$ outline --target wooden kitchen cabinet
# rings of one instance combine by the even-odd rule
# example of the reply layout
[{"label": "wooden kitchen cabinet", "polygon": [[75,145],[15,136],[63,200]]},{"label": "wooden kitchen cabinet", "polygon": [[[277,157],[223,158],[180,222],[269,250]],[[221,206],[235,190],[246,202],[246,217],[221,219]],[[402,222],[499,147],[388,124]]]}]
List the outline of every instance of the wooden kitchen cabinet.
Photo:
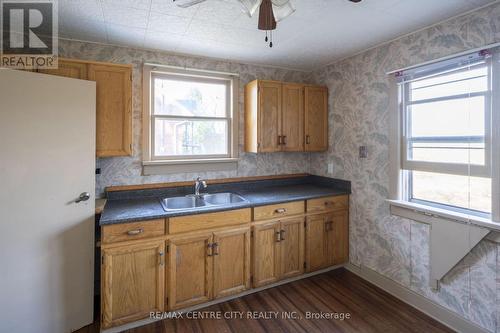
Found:
[{"label": "wooden kitchen cabinet", "polygon": [[340,210],[333,212],[308,216],[306,220],[306,270],[310,272],[330,266],[344,263],[348,261],[348,210]]},{"label": "wooden kitchen cabinet", "polygon": [[150,312],[164,311],[165,265],[165,241],[138,242],[135,244],[103,249],[101,265],[102,277],[101,296],[102,328],[108,328],[148,317]]},{"label": "wooden kitchen cabinet", "polygon": [[173,310],[187,307],[208,301],[214,298],[219,298],[242,292],[250,287],[250,227],[231,229],[187,236],[171,238],[169,244],[169,302],[169,309]]},{"label": "wooden kitchen cabinet", "polygon": [[37,71],[41,73],[54,75],[72,78],[78,79],[82,79],[87,80],[87,69],[88,65],[85,63],[78,62],[60,59],[58,61],[58,69],[38,69]]},{"label": "wooden kitchen cabinet", "polygon": [[328,148],[328,91],[326,87],[305,86],[305,93],[305,151],[313,152],[322,151],[326,151]]},{"label": "wooden kitchen cabinet", "polygon": [[280,276],[280,267],[279,263],[280,255],[279,241],[280,233],[280,223],[277,221],[256,225],[253,228],[253,287],[258,287],[279,281]]},{"label": "wooden kitchen cabinet", "polygon": [[224,297],[239,293],[250,288],[250,228],[246,228],[225,230],[225,231],[214,232],[213,244],[213,282],[214,298]]},{"label": "wooden kitchen cabinet", "polygon": [[193,236],[177,237],[171,238],[169,242],[169,255],[168,274],[169,278],[168,295],[168,306],[171,310],[183,308],[209,301],[212,296],[212,275],[213,269],[212,252],[213,234],[210,232]]},{"label": "wooden kitchen cabinet", "polygon": [[328,114],[327,103],[328,90],[324,87],[312,86],[301,84],[273,81],[255,80],[247,84],[245,91],[245,150],[252,153],[287,151],[291,152],[306,151],[323,151],[327,149],[328,143],[327,112]]},{"label": "wooden kitchen cabinet", "polygon": [[130,65],[95,62],[70,59],[59,59],[59,68],[55,69],[37,69],[41,73],[94,81],[96,82],[96,156],[101,157],[124,156],[132,155],[132,66]]},{"label": "wooden kitchen cabinet", "polygon": [[282,83],[282,92],[283,96],[282,101],[282,128],[281,132],[282,138],[282,151],[304,151],[304,85],[289,83]]},{"label": "wooden kitchen cabinet", "polygon": [[255,225],[253,231],[253,286],[257,287],[273,283],[285,278],[288,278],[302,274],[304,270],[304,221],[303,217],[299,217]]}]

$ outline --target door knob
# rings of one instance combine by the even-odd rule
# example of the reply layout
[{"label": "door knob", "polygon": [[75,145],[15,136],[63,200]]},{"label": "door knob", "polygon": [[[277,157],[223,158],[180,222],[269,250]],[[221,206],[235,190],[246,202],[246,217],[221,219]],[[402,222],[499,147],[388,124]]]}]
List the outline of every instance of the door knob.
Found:
[{"label": "door knob", "polygon": [[75,200],[75,203],[78,203],[82,201],[86,201],[90,199],[90,193],[86,192],[82,192],[79,196],[78,199]]}]

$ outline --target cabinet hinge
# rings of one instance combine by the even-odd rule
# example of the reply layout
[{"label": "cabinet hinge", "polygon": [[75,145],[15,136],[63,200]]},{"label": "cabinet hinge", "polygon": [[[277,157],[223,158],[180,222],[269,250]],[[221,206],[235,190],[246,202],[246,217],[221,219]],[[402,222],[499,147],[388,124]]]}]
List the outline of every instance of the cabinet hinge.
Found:
[{"label": "cabinet hinge", "polygon": [[306,220],[304,223],[304,228],[306,228],[307,224]]}]

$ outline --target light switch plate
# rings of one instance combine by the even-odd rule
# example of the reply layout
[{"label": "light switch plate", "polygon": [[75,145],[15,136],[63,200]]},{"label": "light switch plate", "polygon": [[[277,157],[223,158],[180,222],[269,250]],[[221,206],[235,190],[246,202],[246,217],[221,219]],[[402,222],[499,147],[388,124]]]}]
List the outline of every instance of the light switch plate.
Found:
[{"label": "light switch plate", "polygon": [[333,174],[333,163],[331,162],[329,163],[328,164],[328,174]]},{"label": "light switch plate", "polygon": [[368,147],[366,146],[360,146],[359,149],[359,158],[367,158],[368,152]]}]

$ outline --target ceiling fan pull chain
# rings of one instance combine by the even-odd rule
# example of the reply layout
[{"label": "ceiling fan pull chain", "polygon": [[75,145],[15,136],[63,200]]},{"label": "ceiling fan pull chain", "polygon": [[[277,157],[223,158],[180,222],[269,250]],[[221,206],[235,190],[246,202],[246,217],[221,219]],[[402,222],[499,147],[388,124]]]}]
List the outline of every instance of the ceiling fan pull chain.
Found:
[{"label": "ceiling fan pull chain", "polygon": [[270,44],[269,45],[271,49],[273,46],[272,30],[271,29],[270,36]]},{"label": "ceiling fan pull chain", "polygon": [[268,31],[266,30],[265,42],[269,41],[268,40]]}]

